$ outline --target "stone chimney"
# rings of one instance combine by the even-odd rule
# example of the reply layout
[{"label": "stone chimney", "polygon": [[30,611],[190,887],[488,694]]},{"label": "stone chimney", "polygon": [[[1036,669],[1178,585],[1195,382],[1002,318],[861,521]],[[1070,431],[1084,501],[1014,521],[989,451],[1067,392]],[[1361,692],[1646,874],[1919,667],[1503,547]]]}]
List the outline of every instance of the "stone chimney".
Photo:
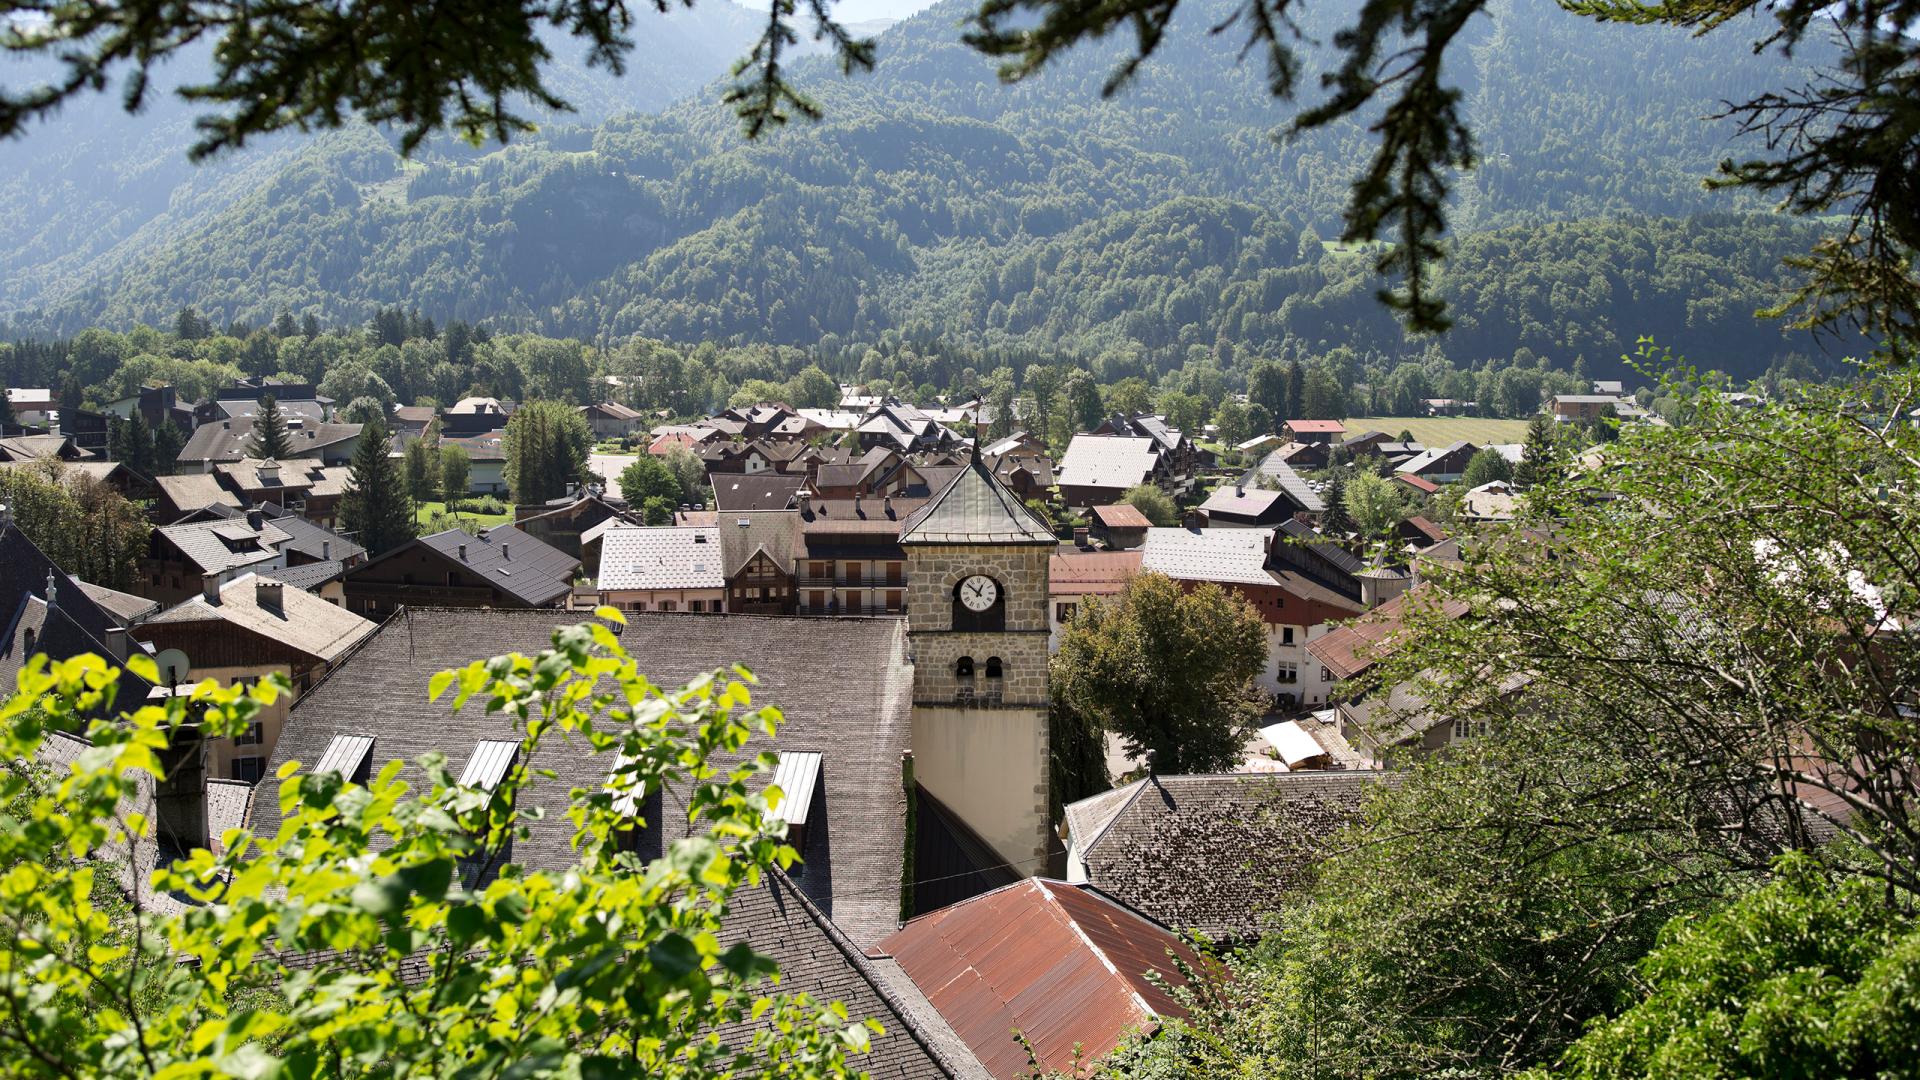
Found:
[{"label": "stone chimney", "polygon": [[209,572],[202,575],[202,594],[205,601],[211,605],[218,605],[220,601],[220,587],[221,583],[218,574]]},{"label": "stone chimney", "polygon": [[278,613],[283,611],[283,586],[280,581],[266,578],[256,578],[256,603],[260,608]]},{"label": "stone chimney", "polygon": [[46,579],[44,593],[45,602],[49,609],[57,607],[57,585],[56,576],[53,570],[49,569]]},{"label": "stone chimney", "polygon": [[467,546],[464,542],[458,545],[458,558],[463,562],[467,561]]}]

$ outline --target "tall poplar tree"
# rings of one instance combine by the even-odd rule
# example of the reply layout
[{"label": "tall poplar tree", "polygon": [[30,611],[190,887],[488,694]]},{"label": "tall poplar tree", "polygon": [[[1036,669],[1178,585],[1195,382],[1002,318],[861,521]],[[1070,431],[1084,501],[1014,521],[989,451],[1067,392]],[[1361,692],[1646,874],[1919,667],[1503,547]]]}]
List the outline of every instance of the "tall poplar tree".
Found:
[{"label": "tall poplar tree", "polygon": [[370,556],[377,556],[414,538],[418,531],[415,506],[400,469],[389,453],[389,436],[383,424],[374,421],[362,428],[351,465],[348,491],[341,505],[342,528],[367,549]]},{"label": "tall poplar tree", "polygon": [[247,448],[249,456],[264,459],[281,460],[292,456],[292,442],[285,417],[279,409],[275,395],[269,393],[260,398],[260,407],[254,418],[252,435]]}]

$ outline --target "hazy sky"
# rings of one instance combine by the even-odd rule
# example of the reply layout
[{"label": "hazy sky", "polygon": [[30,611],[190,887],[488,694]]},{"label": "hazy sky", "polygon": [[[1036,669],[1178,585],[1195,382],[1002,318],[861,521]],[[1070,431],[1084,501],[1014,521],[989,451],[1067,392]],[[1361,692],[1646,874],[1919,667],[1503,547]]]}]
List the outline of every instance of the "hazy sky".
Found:
[{"label": "hazy sky", "polygon": [[904,18],[917,12],[930,5],[934,0],[839,0],[832,9],[839,19],[852,22],[878,18]]}]

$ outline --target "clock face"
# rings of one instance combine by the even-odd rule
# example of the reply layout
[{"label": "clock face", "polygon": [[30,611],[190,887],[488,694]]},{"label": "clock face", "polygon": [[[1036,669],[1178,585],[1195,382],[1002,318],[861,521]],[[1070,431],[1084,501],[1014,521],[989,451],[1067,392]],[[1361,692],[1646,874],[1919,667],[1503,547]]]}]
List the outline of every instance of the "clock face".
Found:
[{"label": "clock face", "polygon": [[993,579],[980,575],[974,575],[961,582],[958,594],[961,603],[968,609],[975,612],[983,612],[991,608],[998,599],[999,587]]}]

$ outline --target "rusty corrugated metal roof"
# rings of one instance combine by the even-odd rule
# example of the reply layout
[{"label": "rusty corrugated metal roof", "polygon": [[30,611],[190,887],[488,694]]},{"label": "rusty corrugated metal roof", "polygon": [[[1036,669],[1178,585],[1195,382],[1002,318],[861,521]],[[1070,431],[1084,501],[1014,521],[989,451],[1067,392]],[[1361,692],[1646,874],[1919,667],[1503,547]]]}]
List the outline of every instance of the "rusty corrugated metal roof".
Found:
[{"label": "rusty corrugated metal roof", "polygon": [[1075,1065],[1075,1047],[1088,1063],[1105,1055],[1129,1032],[1180,1010],[1146,975],[1155,970],[1176,985],[1180,980],[1167,952],[1174,949],[1196,964],[1196,956],[1168,929],[1083,886],[1033,878],[917,918],[881,943],[993,1076],[1007,1080],[1028,1075],[1027,1053],[1013,1037],[1016,1030],[1030,1042],[1042,1070],[1071,1070]]}]

